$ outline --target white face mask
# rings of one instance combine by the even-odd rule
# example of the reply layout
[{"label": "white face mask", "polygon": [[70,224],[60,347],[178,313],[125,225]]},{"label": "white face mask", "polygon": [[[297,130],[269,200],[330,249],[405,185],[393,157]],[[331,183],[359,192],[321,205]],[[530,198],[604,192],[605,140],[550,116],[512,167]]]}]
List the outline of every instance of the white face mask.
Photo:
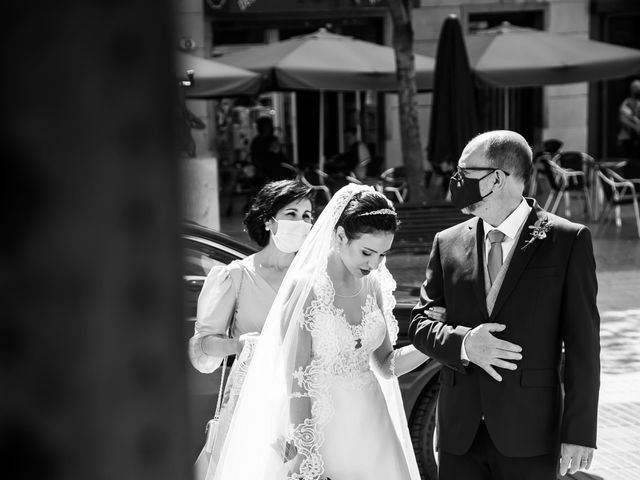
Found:
[{"label": "white face mask", "polygon": [[278,224],[277,233],[272,232],[272,237],[276,247],[281,251],[285,253],[294,253],[298,251],[312,228],[311,224],[304,221],[283,220],[285,219],[277,220],[274,217],[274,221]]}]

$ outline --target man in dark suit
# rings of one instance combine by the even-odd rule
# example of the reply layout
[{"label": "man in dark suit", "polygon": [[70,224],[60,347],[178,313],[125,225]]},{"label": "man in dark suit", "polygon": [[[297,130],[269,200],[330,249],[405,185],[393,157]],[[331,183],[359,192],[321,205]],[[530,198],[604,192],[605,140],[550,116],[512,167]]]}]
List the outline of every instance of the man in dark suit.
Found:
[{"label": "man in dark suit", "polygon": [[[442,363],[438,409],[439,476],[441,480],[468,480],[555,479],[559,469],[561,474],[589,468],[595,447],[599,378],[599,316],[596,304],[597,285],[590,233],[587,228],[543,211],[534,200],[523,198],[524,183],[531,173],[532,151],[523,137],[512,131],[491,131],[474,138],[464,149],[450,187],[455,205],[476,217],[436,235],[418,305],[413,309],[409,335],[416,347]],[[445,318],[429,312],[435,307],[446,307]],[[561,365],[563,345],[565,352],[564,369]]]}]

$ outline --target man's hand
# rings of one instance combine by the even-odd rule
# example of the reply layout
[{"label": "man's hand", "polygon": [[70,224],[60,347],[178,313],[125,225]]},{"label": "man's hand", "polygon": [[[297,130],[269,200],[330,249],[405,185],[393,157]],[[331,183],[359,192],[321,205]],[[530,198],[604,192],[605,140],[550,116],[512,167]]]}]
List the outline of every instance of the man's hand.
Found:
[{"label": "man's hand", "polygon": [[493,323],[488,323],[477,326],[468,333],[464,340],[464,345],[469,361],[483,368],[491,377],[500,382],[503,378],[495,371],[494,366],[511,370],[516,370],[517,364],[505,360],[522,360],[521,350],[523,349],[518,345],[494,337],[491,332],[500,332],[505,330],[506,326],[501,324]]},{"label": "man's hand", "polygon": [[593,458],[594,450],[593,448],[570,444],[562,443],[561,446],[560,469],[560,475],[564,476],[568,473],[574,474],[579,470],[589,470]]}]

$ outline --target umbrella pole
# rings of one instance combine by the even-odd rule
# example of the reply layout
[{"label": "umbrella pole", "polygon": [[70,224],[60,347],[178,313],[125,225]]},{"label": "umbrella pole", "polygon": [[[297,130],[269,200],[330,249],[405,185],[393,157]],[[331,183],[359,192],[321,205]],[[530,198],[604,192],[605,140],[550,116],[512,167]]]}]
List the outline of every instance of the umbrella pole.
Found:
[{"label": "umbrella pole", "polygon": [[505,130],[509,130],[509,88],[505,86],[504,91],[504,120]]},{"label": "umbrella pole", "polygon": [[339,152],[344,152],[344,97],[342,92],[338,92],[338,130],[339,130],[338,134]]},{"label": "umbrella pole", "polygon": [[295,92],[292,92],[290,99],[290,108],[291,130],[291,136],[293,155],[293,164],[297,167],[299,163],[298,152],[298,142],[297,119],[297,96]]},{"label": "umbrella pole", "polygon": [[356,133],[358,140],[362,140],[362,130],[361,123],[362,117],[361,106],[360,91],[356,91],[355,94],[356,119],[356,128],[357,132]]},{"label": "umbrella pole", "polygon": [[324,92],[321,90],[319,93],[319,148],[319,169],[324,173]]}]

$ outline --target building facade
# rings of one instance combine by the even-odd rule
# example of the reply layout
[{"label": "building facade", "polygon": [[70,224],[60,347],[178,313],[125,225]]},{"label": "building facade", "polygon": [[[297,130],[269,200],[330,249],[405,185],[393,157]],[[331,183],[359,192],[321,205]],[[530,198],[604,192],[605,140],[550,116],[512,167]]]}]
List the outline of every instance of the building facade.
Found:
[{"label": "building facade", "polygon": [[[256,44],[276,41],[312,32],[324,27],[337,33],[390,46],[392,38],[392,25],[384,3],[365,0],[256,0],[246,9],[241,9],[237,0],[182,0],[177,3],[179,37],[193,38],[195,47],[191,53],[208,57]],[[457,14],[466,33],[495,26],[505,21],[515,25],[540,29],[559,34],[600,40],[640,48],[633,25],[639,25],[640,2],[632,0],[413,0],[414,52],[434,57],[441,26],[447,15]],[[593,84],[582,83],[543,87],[514,89],[509,90],[509,127],[522,133],[532,145],[539,145],[544,139],[557,138],[563,140],[565,149],[586,151],[595,156],[613,156],[615,151],[616,110],[628,87],[628,79]],[[362,93],[357,99],[355,94],[325,94],[324,150],[327,158],[344,148],[341,132],[344,127],[357,126],[382,168],[402,165],[396,95],[391,94]],[[297,94],[298,146],[295,157],[302,163],[315,161],[318,150],[318,95],[315,91]],[[481,86],[478,90],[482,128],[487,129],[504,127],[504,91]],[[190,102],[195,112],[212,126],[197,139],[199,149],[204,152],[215,148],[215,109],[210,102]],[[431,109],[431,93],[420,93],[418,100],[422,142],[426,153]],[[290,128],[284,112],[291,108],[286,93],[267,101],[281,127],[286,142]]]}]

